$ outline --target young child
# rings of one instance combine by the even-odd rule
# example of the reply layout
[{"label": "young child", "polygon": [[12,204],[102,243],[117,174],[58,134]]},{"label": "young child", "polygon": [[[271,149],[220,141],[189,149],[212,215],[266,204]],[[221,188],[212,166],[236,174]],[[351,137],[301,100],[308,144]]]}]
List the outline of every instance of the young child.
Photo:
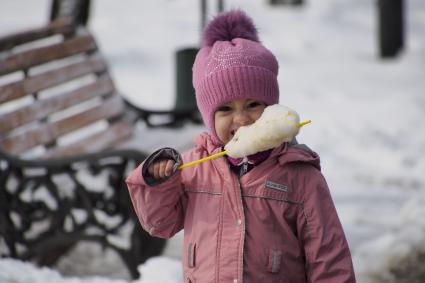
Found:
[{"label": "young child", "polygon": [[202,47],[197,55],[193,68],[193,82],[196,93],[197,104],[209,133],[203,133],[197,139],[195,148],[181,155],[173,148],[163,148],[150,155],[126,180],[135,210],[144,229],[154,236],[169,238],[184,228],[183,268],[184,282],[251,283],[304,283],[308,282],[341,283],[355,282],[355,278],[349,248],[326,182],[320,171],[319,157],[305,146],[285,143],[274,149],[252,155],[242,160],[225,157],[219,158],[177,171],[179,165],[220,152],[239,127],[251,124],[259,118],[266,106],[278,103],[279,95],[277,78],[278,64],[273,54],[260,43],[252,20],[241,11],[235,10],[222,14],[211,21],[204,31]]}]

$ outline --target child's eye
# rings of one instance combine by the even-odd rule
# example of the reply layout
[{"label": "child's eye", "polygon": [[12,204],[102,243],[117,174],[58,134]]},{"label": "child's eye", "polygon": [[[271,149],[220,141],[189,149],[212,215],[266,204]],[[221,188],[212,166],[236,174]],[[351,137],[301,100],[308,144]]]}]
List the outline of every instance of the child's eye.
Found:
[{"label": "child's eye", "polygon": [[229,106],[221,106],[216,110],[219,111],[224,112],[228,112],[232,110],[233,109]]},{"label": "child's eye", "polygon": [[253,101],[253,102],[248,103],[248,108],[253,108],[263,105],[263,103],[257,101]]}]

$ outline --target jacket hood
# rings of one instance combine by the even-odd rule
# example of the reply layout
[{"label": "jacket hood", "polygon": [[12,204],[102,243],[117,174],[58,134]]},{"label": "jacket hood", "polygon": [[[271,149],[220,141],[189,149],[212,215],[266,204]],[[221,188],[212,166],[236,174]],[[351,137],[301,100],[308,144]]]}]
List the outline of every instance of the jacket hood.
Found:
[{"label": "jacket hood", "polygon": [[[283,165],[287,163],[292,163],[299,162],[308,163],[320,170],[320,159],[319,155],[304,144],[287,145],[289,143],[283,143],[283,144],[273,149],[273,150],[269,158],[277,158],[280,165]],[[220,151],[223,145],[206,132],[204,132],[196,136],[193,140],[197,151],[206,151],[209,156]]]},{"label": "jacket hood", "polygon": [[221,149],[224,145],[208,133],[204,132],[194,137],[193,142],[196,148],[196,150],[201,151],[205,151],[210,155],[217,152],[217,149],[221,150]]},{"label": "jacket hood", "polygon": [[271,156],[277,155],[278,160],[280,165],[283,165],[287,163],[294,163],[298,162],[307,163],[315,167],[320,171],[321,168],[320,163],[320,159],[319,155],[308,147],[307,145],[303,144],[288,145],[288,143],[285,143],[278,147],[273,150]]}]

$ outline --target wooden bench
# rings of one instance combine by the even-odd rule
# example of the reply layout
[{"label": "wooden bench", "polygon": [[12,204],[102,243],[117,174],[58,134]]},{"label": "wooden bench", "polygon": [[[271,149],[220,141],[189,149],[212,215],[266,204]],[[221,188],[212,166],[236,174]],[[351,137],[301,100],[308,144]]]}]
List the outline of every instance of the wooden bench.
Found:
[{"label": "wooden bench", "polygon": [[[136,108],[124,100],[118,93],[94,38],[87,29],[63,20],[58,20],[43,27],[7,36],[0,39],[0,255],[33,261],[42,265],[52,265],[64,254],[71,249],[80,241],[93,241],[116,251],[120,256],[134,278],[138,276],[137,266],[151,256],[160,254],[165,244],[164,240],[152,237],[141,229],[132,207],[124,181],[127,174],[147,156],[142,151],[123,149],[118,146],[131,137],[134,123],[134,113],[145,119],[155,113]],[[179,116],[186,113],[172,113]]]}]

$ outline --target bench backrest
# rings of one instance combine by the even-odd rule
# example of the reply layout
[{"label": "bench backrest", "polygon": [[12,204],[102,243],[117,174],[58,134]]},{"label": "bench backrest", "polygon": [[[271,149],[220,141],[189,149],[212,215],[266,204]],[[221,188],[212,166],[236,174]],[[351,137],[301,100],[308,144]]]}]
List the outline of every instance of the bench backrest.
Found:
[{"label": "bench backrest", "polygon": [[83,27],[76,27],[64,21],[55,21],[46,26],[0,38],[0,150],[24,158],[54,158],[90,152],[96,152],[109,147],[129,137],[131,133],[131,124],[124,119],[124,106],[108,73],[107,66],[98,49],[95,40],[88,30]]}]

